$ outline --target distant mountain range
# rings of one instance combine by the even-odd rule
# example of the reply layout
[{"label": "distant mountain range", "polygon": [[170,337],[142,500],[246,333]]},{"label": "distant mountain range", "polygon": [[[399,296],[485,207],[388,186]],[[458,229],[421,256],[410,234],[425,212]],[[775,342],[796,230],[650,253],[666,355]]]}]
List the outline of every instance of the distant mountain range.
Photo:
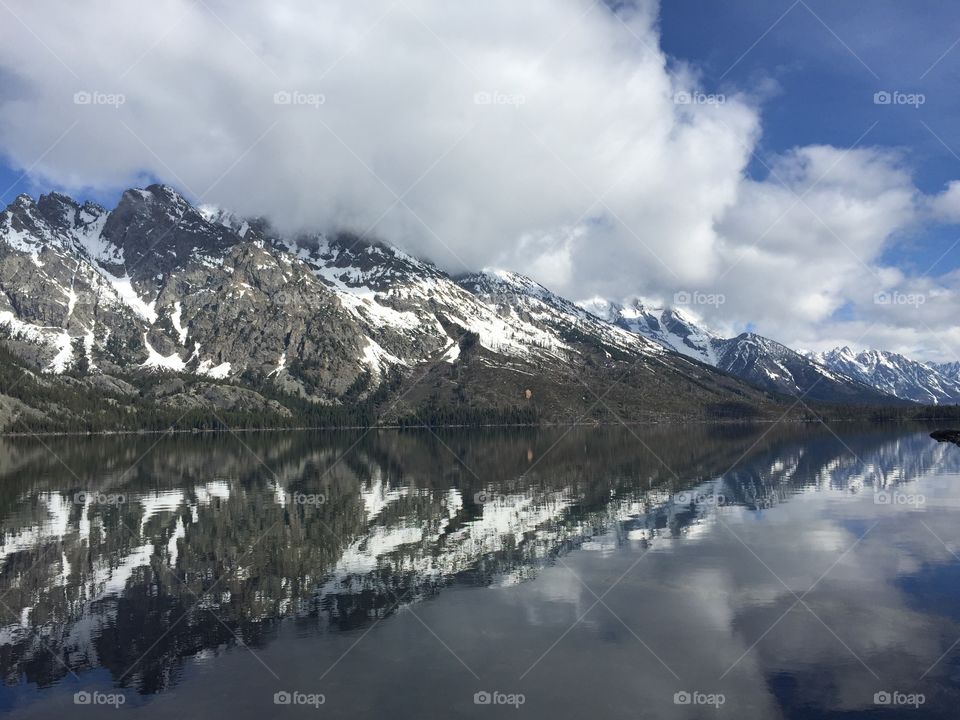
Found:
[{"label": "distant mountain range", "polygon": [[762,389],[811,401],[881,403],[904,396],[895,396],[862,376],[855,376],[833,367],[817,358],[805,356],[773,340],[751,333],[744,333],[732,338],[723,338],[698,325],[694,319],[680,309],[646,306],[639,300],[625,306],[603,300],[590,300],[582,305],[609,322],[655,341],[666,347],[741,378]]},{"label": "distant mountain range", "polygon": [[824,353],[810,354],[811,358],[835,371],[860,380],[891,396],[926,404],[955,404],[960,402],[960,369],[957,362],[939,365],[920,363],[893,352],[870,350],[855,353],[847,346]]},{"label": "distant mountain range", "polygon": [[958,367],[933,367],[881,352],[874,361],[840,351],[809,357],[754,333],[720,339],[681,310],[597,301],[575,304],[520,274],[491,270],[457,278],[396,248],[348,234],[284,236],[263,219],[241,218],[218,207],[195,207],[168,185],[127,190],[113,211],[59,194],[17,197],[0,216],[0,327],[9,355],[0,385],[0,428],[133,427],[148,415],[165,424],[172,416],[205,411],[252,413],[273,421],[342,408],[365,408],[355,422],[412,419],[554,421],[621,419],[644,420],[774,415],[791,396],[818,403],[960,402]]}]

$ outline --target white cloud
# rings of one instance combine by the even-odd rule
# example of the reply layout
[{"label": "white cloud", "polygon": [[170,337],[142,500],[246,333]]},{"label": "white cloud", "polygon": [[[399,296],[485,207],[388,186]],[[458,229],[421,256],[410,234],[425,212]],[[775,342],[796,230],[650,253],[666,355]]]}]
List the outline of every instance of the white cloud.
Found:
[{"label": "white cloud", "polygon": [[954,223],[960,222],[960,181],[951,181],[941,194],[931,197],[929,203],[929,208],[934,219],[942,220]]},{"label": "white cloud", "polygon": [[[104,0],[64,5],[53,15],[41,4],[10,0],[10,7],[33,34],[13,20],[0,25],[0,149],[16,167],[29,168],[39,187],[57,185],[69,191],[127,186],[157,176],[192,195],[249,214],[265,214],[287,228],[344,226],[372,233],[429,257],[454,272],[495,264],[527,273],[570,296],[671,296],[680,288],[723,293],[728,303],[704,314],[727,330],[749,323],[778,339],[810,345],[839,333],[833,313],[847,307],[869,315],[874,293],[906,280],[880,264],[893,236],[914,224],[921,203],[940,219],[960,220],[960,191],[952,187],[934,202],[919,196],[899,157],[879,150],[806,146],[767,161],[773,173],[761,182],[744,175],[761,133],[760,101],[777,93],[768,83],[736,93],[698,86],[696,68],[669,65],[660,47],[654,2],[612,10],[588,0],[493,0],[479,5],[421,0],[346,2],[294,0],[267,4],[165,0],[145,5]],[[76,92],[91,93],[89,104],[74,104]],[[899,328],[904,322],[881,318],[882,326]]]}]

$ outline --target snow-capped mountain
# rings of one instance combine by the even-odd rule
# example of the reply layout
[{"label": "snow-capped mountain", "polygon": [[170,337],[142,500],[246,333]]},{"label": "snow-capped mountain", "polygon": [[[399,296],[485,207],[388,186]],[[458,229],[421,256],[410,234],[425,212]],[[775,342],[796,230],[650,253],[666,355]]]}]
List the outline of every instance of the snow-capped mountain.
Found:
[{"label": "snow-capped mountain", "polygon": [[817,361],[833,369],[870,385],[880,391],[898,398],[929,404],[952,404],[960,402],[960,381],[955,372],[957,363],[936,366],[915,361],[897,353],[877,350],[867,350],[856,353],[848,347],[843,347],[810,356]]},{"label": "snow-capped mountain", "polygon": [[754,385],[811,401],[840,402],[883,402],[888,398],[881,392],[877,392],[872,386],[808,358],[778,342],[752,333],[744,333],[736,337],[714,341],[712,345],[717,355],[717,367],[749,381]]},{"label": "snow-capped mountain", "polygon": [[623,306],[600,298],[579,303],[584,308],[613,324],[654,341],[665,347],[732,374],[768,391],[799,397],[812,401],[869,402],[884,402],[884,395],[863,382],[835,371],[773,340],[751,333],[745,333],[726,339],[700,325],[696,319],[683,310],[655,305],[637,299]]},{"label": "snow-capped mountain", "polygon": [[672,350],[717,367],[717,357],[712,343],[720,337],[700,326],[695,319],[680,309],[651,305],[636,299],[626,305],[621,305],[598,297],[579,304],[591,313],[628,331],[650,339]]},{"label": "snow-capped mountain", "polygon": [[502,316],[519,318],[550,329],[557,336],[568,339],[591,338],[607,346],[607,351],[618,351],[628,353],[662,354],[662,349],[658,344],[614,324],[608,322],[578,305],[557,295],[531,279],[517,273],[503,270],[486,270],[479,273],[457,277],[457,282]]},{"label": "snow-capped mountain", "polygon": [[566,417],[593,406],[592,397],[556,379],[577,377],[599,389],[624,376],[624,413],[706,412],[727,402],[763,405],[773,402],[761,393],[690,362],[617,323],[612,324],[516,273],[490,272],[454,279],[437,267],[390,246],[348,234],[284,236],[263,219],[241,219],[229,211],[209,206],[195,207],[168,185],[127,190],[113,210],[53,193],[35,200],[22,194],[0,216],[0,326],[10,351],[44,373],[78,378],[81,385],[123,376],[127,394],[137,391],[131,374],[162,371],[219,383],[216,392],[205,386],[185,397],[177,384],[162,390],[177,406],[204,405],[213,393],[231,409],[248,409],[268,401],[226,390],[224,383],[255,390],[267,386],[329,406],[393,394],[396,414],[424,405],[537,406],[537,411]]},{"label": "snow-capped mountain", "polygon": [[960,362],[948,362],[946,363],[931,363],[930,365],[943,376],[949,379],[960,381]]}]

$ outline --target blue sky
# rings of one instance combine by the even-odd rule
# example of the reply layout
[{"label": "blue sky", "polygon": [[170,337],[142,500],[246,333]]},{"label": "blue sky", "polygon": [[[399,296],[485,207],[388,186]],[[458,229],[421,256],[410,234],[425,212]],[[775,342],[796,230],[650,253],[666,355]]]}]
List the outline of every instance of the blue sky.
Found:
[{"label": "blue sky", "polygon": [[[661,6],[662,48],[673,58],[693,63],[701,70],[703,86],[718,93],[729,87],[749,88],[768,78],[777,84],[763,105],[763,133],[757,153],[765,163],[767,155],[798,146],[827,143],[846,149],[873,125],[861,144],[901,149],[919,187],[925,193],[937,193],[960,174],[960,20],[960,7],[954,2],[936,0],[848,2],[825,0],[726,0],[717,3],[700,0],[670,0]],[[904,237],[886,253],[885,260],[921,274],[960,238],[960,228],[933,226]],[[892,107],[873,104],[874,93],[883,90],[924,94],[924,105]],[[936,270],[946,271],[960,266],[960,252],[941,259]],[[750,173],[762,177],[768,172],[759,159],[750,164]]]}]

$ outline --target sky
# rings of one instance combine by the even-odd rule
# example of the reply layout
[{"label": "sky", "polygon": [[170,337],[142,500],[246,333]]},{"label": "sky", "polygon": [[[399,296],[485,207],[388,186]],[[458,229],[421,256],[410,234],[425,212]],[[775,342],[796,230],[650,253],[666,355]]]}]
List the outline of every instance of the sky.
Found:
[{"label": "sky", "polygon": [[596,297],[678,304],[724,335],[750,329],[800,349],[821,350],[840,345],[895,350],[923,360],[960,360],[960,329],[956,312],[960,281],[960,9],[947,1],[699,0],[543,0],[452,3],[436,0],[294,1],[250,5],[218,0],[159,0],[148,5],[100,0],[65,5],[54,14],[29,0],[5,0],[0,9],[0,201],[57,190],[112,206],[124,188],[164,181],[192,200],[268,217],[285,231],[349,229],[399,245],[456,273],[497,266],[524,273],[576,301]]}]

